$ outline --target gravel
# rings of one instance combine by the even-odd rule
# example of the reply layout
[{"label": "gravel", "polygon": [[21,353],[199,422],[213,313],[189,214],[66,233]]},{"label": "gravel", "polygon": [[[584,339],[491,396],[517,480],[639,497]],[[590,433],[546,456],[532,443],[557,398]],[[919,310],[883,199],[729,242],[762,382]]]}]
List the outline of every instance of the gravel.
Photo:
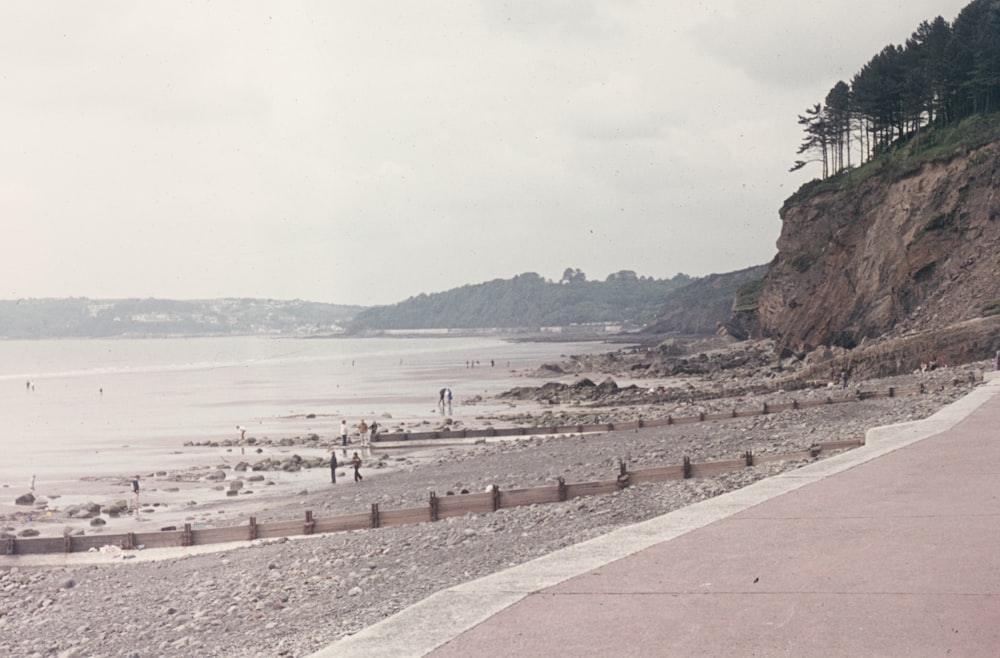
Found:
[{"label": "gravel", "polygon": [[[466,516],[415,525],[255,543],[221,552],[152,561],[121,559],[108,564],[52,567],[0,566],[0,655],[35,657],[305,656],[383,619],[443,589],[475,579],[608,532],[744,486],[804,462],[784,462],[746,468],[719,477],[637,485],[612,494]],[[747,449],[757,454],[803,451],[815,442],[862,438],[869,427],[923,418],[971,390],[975,365],[865,383],[867,391],[924,382],[927,392],[711,423],[653,428],[597,435],[522,439],[465,448],[440,449],[422,458],[379,456],[369,462],[393,466],[356,485],[347,476],[318,491],[305,491],[256,515],[259,522],[300,517],[307,508],[318,518],[367,510],[376,501],[382,510],[426,505],[430,492],[484,491],[491,484],[505,489],[554,484],[560,476],[570,483],[615,478],[621,459],[631,470],[679,464],[685,455],[695,462],[739,458]],[[707,411],[755,406],[765,400],[789,400],[778,392],[767,398],[711,401],[689,406]]]}]

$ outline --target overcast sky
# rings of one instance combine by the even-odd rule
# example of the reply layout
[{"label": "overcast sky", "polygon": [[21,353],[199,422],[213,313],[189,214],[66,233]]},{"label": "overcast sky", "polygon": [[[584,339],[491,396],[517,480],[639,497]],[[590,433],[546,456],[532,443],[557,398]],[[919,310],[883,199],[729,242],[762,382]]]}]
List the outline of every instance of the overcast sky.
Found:
[{"label": "overcast sky", "polygon": [[788,173],[803,134],[795,118],[887,45],[903,43],[921,21],[940,15],[951,22],[968,0],[787,0],[621,1],[519,0],[128,2],[6,3],[0,31],[0,205],[4,218],[0,297],[178,298],[253,297],[374,305],[530,271],[557,281],[566,267],[580,268],[593,280],[624,269],[659,278],[726,272],[767,262],[774,256],[781,203],[820,169]]}]

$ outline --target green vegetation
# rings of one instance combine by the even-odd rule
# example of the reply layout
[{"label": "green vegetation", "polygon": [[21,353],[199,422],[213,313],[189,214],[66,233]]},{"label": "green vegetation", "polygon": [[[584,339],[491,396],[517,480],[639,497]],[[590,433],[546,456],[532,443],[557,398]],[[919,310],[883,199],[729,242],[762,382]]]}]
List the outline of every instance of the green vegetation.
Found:
[{"label": "green vegetation", "polygon": [[764,277],[754,279],[750,280],[740,285],[736,292],[735,299],[733,303],[733,312],[737,313],[754,311],[758,309],[759,298],[764,286]]},{"label": "green vegetation", "polygon": [[855,169],[844,171],[823,180],[815,179],[801,186],[785,203],[780,214],[784,214],[786,208],[795,205],[824,193],[841,192],[877,176],[889,179],[900,179],[916,171],[927,162],[944,161],[994,142],[1000,131],[1000,113],[995,115],[970,117],[954,124],[924,128],[918,135],[902,141],[876,158]]},{"label": "green vegetation", "polygon": [[706,335],[715,333],[719,324],[727,324],[731,319],[734,311],[750,311],[755,310],[764,285],[764,278],[771,265],[760,265],[733,272],[710,275],[694,279],[668,294],[655,322],[646,329],[647,333],[676,333],[690,335]]},{"label": "green vegetation", "polygon": [[955,222],[955,211],[938,214],[922,226],[915,234],[914,240],[918,240],[926,234],[945,230],[953,226]]},{"label": "green vegetation", "polygon": [[[953,153],[957,146],[975,147],[983,134],[982,127],[962,123],[973,117],[983,117],[1000,112],[1000,4],[992,0],[974,0],[961,11],[952,25],[941,17],[922,22],[903,46],[889,45],[873,57],[848,83],[840,81],[830,90],[823,103],[813,105],[798,119],[806,134],[798,154],[807,154],[807,159],[796,161],[793,171],[813,162],[822,163],[822,178],[826,179],[894,151],[904,160],[917,155],[924,160]],[[881,164],[905,171],[906,167],[890,156]],[[928,127],[938,129],[959,126],[950,134],[929,132]],[[913,146],[909,153],[899,147],[906,144]]]},{"label": "green vegetation", "polygon": [[667,294],[691,279],[681,273],[672,279],[662,280],[638,276],[633,271],[622,271],[609,275],[605,281],[587,281],[584,273],[577,269],[567,268],[561,280],[554,282],[544,279],[535,273],[525,273],[508,280],[499,279],[432,294],[422,294],[391,306],[375,307],[359,313],[349,327],[349,331],[434,329],[531,328],[606,323],[629,325],[641,325],[653,319]]},{"label": "green vegetation", "polygon": [[997,315],[1000,315],[1000,299],[991,299],[982,305],[981,312],[982,317],[989,317]]}]

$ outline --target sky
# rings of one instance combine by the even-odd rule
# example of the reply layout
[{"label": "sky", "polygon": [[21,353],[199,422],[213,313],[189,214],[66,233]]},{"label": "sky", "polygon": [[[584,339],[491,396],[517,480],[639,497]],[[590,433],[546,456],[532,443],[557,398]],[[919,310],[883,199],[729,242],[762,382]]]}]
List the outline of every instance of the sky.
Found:
[{"label": "sky", "polygon": [[566,268],[580,269],[593,281],[626,269],[655,278],[728,272],[768,262],[776,253],[781,204],[803,183],[821,174],[817,164],[790,174],[803,133],[796,119],[841,80],[847,81],[885,45],[904,43],[922,21],[941,15],[951,23],[968,0],[708,0],[687,2],[654,0],[377,0],[64,2],[6,4],[0,32],[0,204],[4,225],[0,265],[0,299],[75,297],[193,299],[236,297],[291,299],[369,306],[529,272],[558,281]]}]

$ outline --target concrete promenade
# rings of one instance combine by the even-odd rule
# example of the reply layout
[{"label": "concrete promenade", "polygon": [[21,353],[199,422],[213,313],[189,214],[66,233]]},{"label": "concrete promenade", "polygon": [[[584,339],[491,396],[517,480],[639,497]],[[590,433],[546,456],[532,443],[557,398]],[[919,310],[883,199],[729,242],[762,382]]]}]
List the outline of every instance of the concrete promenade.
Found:
[{"label": "concrete promenade", "polygon": [[751,486],[597,538],[479,580],[445,590],[380,623],[314,654],[314,658],[426,656],[445,658],[487,655],[523,656],[548,655],[739,656],[1000,656],[1000,376],[987,372],[987,382],[927,420],[869,430],[865,446],[759,482]]}]

